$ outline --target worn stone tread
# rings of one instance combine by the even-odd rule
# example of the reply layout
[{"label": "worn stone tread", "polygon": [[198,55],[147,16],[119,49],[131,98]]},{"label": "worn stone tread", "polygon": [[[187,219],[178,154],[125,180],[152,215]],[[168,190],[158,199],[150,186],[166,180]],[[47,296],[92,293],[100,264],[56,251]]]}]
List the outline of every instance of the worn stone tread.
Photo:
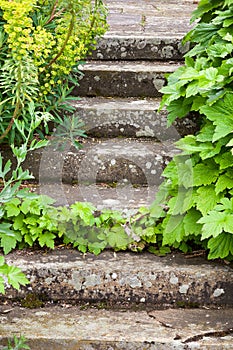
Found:
[{"label": "worn stone tread", "polygon": [[[40,150],[36,150],[29,153],[23,167],[32,172],[36,180],[41,183],[54,182],[60,185],[63,183],[80,183],[84,184],[107,183],[120,182],[138,185],[158,186],[162,180],[161,174],[167,163],[171,160],[173,156],[179,152],[171,141],[156,142],[144,139],[115,138],[96,140],[89,139],[83,143],[83,148],[76,150],[64,141],[54,137],[54,143],[58,147],[63,145],[64,149],[56,148],[52,145]],[[16,161],[9,151],[2,152],[5,159],[11,158],[14,163]]]},{"label": "worn stone tread", "polygon": [[80,302],[90,301],[94,302],[103,301],[112,305],[124,303],[138,303],[142,305],[151,305],[155,307],[166,305],[176,307],[180,305],[187,306],[199,306],[203,305],[216,306],[233,306],[233,272],[232,265],[228,266],[223,263],[209,262],[203,258],[193,257],[188,259],[180,254],[170,254],[163,258],[147,253],[136,254],[134,253],[105,251],[96,257],[90,254],[84,255],[75,250],[64,249],[52,251],[48,254],[43,254],[43,250],[29,254],[23,251],[17,251],[8,255],[5,260],[10,264],[17,264],[26,274],[31,282],[30,286],[23,287],[19,292],[8,288],[4,298],[21,298],[32,292],[40,296],[45,300],[67,302],[71,301]]},{"label": "worn stone tread", "polygon": [[89,98],[84,97],[77,101],[71,101],[76,110],[75,115],[84,121],[84,129],[88,135],[95,137],[134,137],[138,138],[143,137],[153,138],[158,141],[171,140],[176,140],[183,136],[193,133],[197,130],[197,118],[189,117],[183,119],[179,119],[170,127],[167,126],[167,113],[165,109],[158,111],[160,103],[160,99],[147,98],[143,99],[131,98],[105,98],[103,97]]},{"label": "worn stone tread", "polygon": [[[181,0],[179,2],[158,0],[156,3],[153,1],[120,1],[106,0],[106,4],[108,8],[108,19],[109,29],[104,36],[97,44],[97,49],[93,54],[93,58],[108,60],[122,59],[129,60],[153,60],[157,59],[161,60],[170,59],[180,60],[188,49],[190,45],[183,46],[181,42],[183,37],[191,28],[190,20],[192,11],[196,8],[195,1]],[[172,32],[169,30],[172,26]]]},{"label": "worn stone tread", "polygon": [[128,33],[120,34],[113,32],[108,32],[105,36],[98,41],[96,49],[92,53],[89,58],[93,60],[129,60],[133,61],[138,60],[183,60],[183,56],[188,51],[190,46],[189,43],[182,44],[183,35],[174,34],[164,35],[166,34],[160,35],[157,33],[153,35],[147,34],[135,35],[135,33]]},{"label": "worn stone tread", "polygon": [[33,191],[39,194],[48,195],[56,201],[53,205],[58,206],[62,205],[67,206],[79,201],[92,203],[98,210],[106,209],[117,210],[127,215],[135,213],[141,207],[149,207],[154,200],[159,186],[134,186],[131,184],[121,181],[117,183],[107,184],[100,183],[98,184],[84,184],[46,183],[37,184],[37,185],[32,184],[31,187]]},{"label": "worn stone tread", "polygon": [[80,77],[80,86],[74,88],[72,95],[93,97],[99,96],[138,97],[152,97],[156,98],[161,96],[160,90],[165,83],[165,74],[174,72],[175,69],[181,66],[181,63],[177,62],[147,61],[120,61],[116,62],[112,61],[89,61],[85,64],[80,66],[80,70],[85,74]]},{"label": "worn stone tread", "polygon": [[24,334],[28,340],[32,350],[70,350],[74,349],[85,350],[156,350],[183,350],[201,349],[209,350],[232,349],[232,343],[233,339],[232,332],[233,325],[232,321],[233,309],[205,310],[200,309],[190,310],[165,310],[148,312],[144,311],[131,311],[124,312],[118,311],[90,309],[82,310],[78,307],[51,307],[42,309],[28,310],[16,307],[12,312],[0,315],[0,349],[7,344],[7,337]]}]

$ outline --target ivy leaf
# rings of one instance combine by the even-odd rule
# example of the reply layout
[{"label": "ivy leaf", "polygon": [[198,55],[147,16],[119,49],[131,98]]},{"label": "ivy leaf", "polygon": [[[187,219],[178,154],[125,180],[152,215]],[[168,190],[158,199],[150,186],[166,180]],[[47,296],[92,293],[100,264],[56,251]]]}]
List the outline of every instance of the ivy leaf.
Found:
[{"label": "ivy leaf", "polygon": [[221,234],[215,238],[211,238],[208,242],[208,247],[210,250],[208,255],[208,259],[216,259],[220,258],[222,259],[226,258],[230,255],[233,255],[233,235],[229,233],[223,233]]}]

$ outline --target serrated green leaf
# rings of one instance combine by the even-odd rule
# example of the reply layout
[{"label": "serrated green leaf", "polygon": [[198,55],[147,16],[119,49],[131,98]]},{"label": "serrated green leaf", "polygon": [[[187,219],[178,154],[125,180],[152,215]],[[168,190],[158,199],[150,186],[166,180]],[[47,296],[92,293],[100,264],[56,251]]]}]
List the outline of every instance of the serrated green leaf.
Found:
[{"label": "serrated green leaf", "polygon": [[21,202],[18,198],[13,198],[12,200],[5,204],[5,208],[7,215],[7,217],[18,216],[20,212],[20,211],[19,207],[18,207]]},{"label": "serrated green leaf", "polygon": [[96,209],[92,204],[88,203],[77,202],[71,205],[71,213],[77,215],[84,221],[85,225],[88,225],[93,226],[95,223],[95,219],[93,214]]},{"label": "serrated green leaf", "polygon": [[191,159],[186,159],[188,160],[183,159],[183,162],[181,157],[177,159],[182,160],[178,162],[177,161],[178,180],[178,185],[183,187],[187,189],[193,186],[193,165]]},{"label": "serrated green leaf", "polygon": [[13,235],[5,235],[7,234],[1,235],[0,241],[1,239],[1,246],[5,255],[9,253],[11,250],[15,249],[17,242],[17,240],[13,233],[11,234]]},{"label": "serrated green leaf", "polygon": [[2,256],[0,256],[0,267],[4,265],[5,262],[5,258]]},{"label": "serrated green leaf", "polygon": [[233,187],[233,178],[226,175],[227,174],[221,174],[216,183],[216,189],[215,187],[216,194],[218,194],[226,189],[232,189]]},{"label": "serrated green leaf", "polygon": [[225,232],[232,231],[231,233],[233,233],[233,215],[230,215],[224,212],[218,212],[214,210],[210,211],[208,214],[202,217],[198,222],[204,224],[202,230],[202,240],[211,237],[216,237],[222,233],[225,229]]},{"label": "serrated green leaf", "polygon": [[29,283],[29,281],[19,268],[14,266],[5,265],[4,268],[0,268],[2,272],[6,275],[8,279],[8,283],[14,288],[18,290],[19,290],[21,284],[22,285],[24,286]]},{"label": "serrated green leaf", "polygon": [[120,225],[115,225],[115,226],[111,228],[111,229],[107,234],[107,238],[109,246],[116,249],[126,249],[128,244],[129,244],[130,240],[128,236],[125,232],[124,228]]},{"label": "serrated green leaf", "polygon": [[4,223],[0,223],[0,234],[11,235],[13,234],[13,231],[11,230],[12,224],[10,223],[2,222]]},{"label": "serrated green leaf", "polygon": [[214,105],[210,106],[202,106],[200,109],[201,113],[205,114],[209,120],[211,120],[216,127],[215,132],[213,136],[213,142],[214,142],[220,139],[233,132],[233,121],[232,117],[233,113],[233,94],[228,92],[225,96],[223,101],[221,100],[217,101]]},{"label": "serrated green leaf", "polygon": [[[0,294],[5,294],[5,289],[4,285],[5,281],[4,281],[3,277],[0,276]],[[0,274],[1,272],[1,267],[0,269]]]},{"label": "serrated green leaf", "polygon": [[183,222],[184,216],[182,215],[178,215],[174,216],[170,215],[167,215],[167,216],[163,223],[164,230],[163,235],[163,245],[172,245],[176,242],[181,242],[185,234]]},{"label": "serrated green leaf", "polygon": [[168,203],[169,209],[168,213],[174,216],[179,214],[183,214],[192,207],[193,203],[193,195],[192,197],[193,190],[192,188],[190,189],[179,188],[177,196],[171,198]]},{"label": "serrated green leaf", "polygon": [[193,184],[194,186],[198,186],[207,185],[211,184],[216,181],[216,180],[219,175],[219,171],[213,164],[207,163],[201,163],[194,166],[193,171],[193,180],[194,178]]},{"label": "serrated green leaf", "polygon": [[44,233],[39,235],[38,240],[41,247],[44,247],[45,246],[49,248],[54,249],[54,240],[56,237],[55,235],[50,232],[46,232]]},{"label": "serrated green leaf", "polygon": [[220,170],[223,170],[233,166],[233,156],[231,152],[229,151],[222,154],[218,154],[220,155],[215,157],[215,161],[219,164],[220,168]]},{"label": "serrated green leaf", "polygon": [[202,226],[198,221],[201,217],[201,213],[194,208],[191,208],[185,216],[184,219],[183,224],[184,222],[184,230],[185,236],[193,235],[197,236],[202,233],[201,232]]},{"label": "serrated green leaf", "polygon": [[197,209],[204,215],[214,208],[219,201],[221,197],[217,194],[216,195],[215,186],[213,185],[209,185],[207,186],[202,186],[197,189],[195,199]]},{"label": "serrated green leaf", "polygon": [[229,255],[233,255],[233,235],[229,233],[223,233],[218,236],[214,238],[211,238],[208,242],[208,247],[210,250],[208,255],[208,259],[219,259],[219,258],[223,259],[228,257]]}]

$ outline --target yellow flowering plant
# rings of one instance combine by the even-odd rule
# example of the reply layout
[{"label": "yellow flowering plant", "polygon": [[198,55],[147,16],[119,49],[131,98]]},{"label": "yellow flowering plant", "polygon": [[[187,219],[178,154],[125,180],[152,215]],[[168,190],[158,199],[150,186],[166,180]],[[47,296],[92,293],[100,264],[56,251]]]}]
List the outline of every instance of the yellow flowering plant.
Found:
[{"label": "yellow flowering plant", "polygon": [[67,97],[71,90],[69,86],[69,78],[72,71],[76,71],[79,63],[96,44],[96,39],[106,31],[106,8],[101,0],[10,0],[0,0],[0,133],[0,143],[16,143],[20,144],[23,140],[20,132],[18,132],[16,120],[22,120],[26,131],[30,126],[30,114],[27,107],[33,102],[35,106],[35,111],[50,112],[55,118],[55,122],[61,122],[59,115],[62,110],[71,110],[70,106],[66,103]]}]

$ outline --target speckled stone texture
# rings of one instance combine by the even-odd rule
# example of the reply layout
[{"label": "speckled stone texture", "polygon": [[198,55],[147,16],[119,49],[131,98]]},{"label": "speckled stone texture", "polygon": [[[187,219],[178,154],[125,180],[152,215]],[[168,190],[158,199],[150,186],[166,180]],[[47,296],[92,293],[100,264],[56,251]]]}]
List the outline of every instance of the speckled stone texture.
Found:
[{"label": "speckled stone texture", "polygon": [[[106,140],[97,140],[93,141],[89,140],[83,144],[82,150],[77,150],[69,145],[62,150],[49,146],[44,149],[29,153],[23,167],[30,170],[33,174],[36,180],[42,183],[50,182],[60,184],[65,183],[96,184],[100,183],[127,182],[131,184],[138,184],[151,186],[158,185],[162,182],[161,174],[166,165],[178,151],[170,141],[158,142],[143,140],[111,138]],[[3,153],[5,159],[11,158],[13,162],[14,159],[9,151]]]},{"label": "speckled stone texture", "polygon": [[8,263],[16,263],[24,271],[32,283],[18,292],[11,289],[7,290],[4,298],[22,298],[32,291],[47,300],[68,302],[72,301],[81,302],[90,301],[95,302],[104,301],[112,305],[122,303],[137,303],[153,305],[155,307],[162,305],[184,306],[219,305],[233,306],[233,271],[232,266],[210,262],[200,258],[187,259],[181,255],[169,255],[163,258],[146,253],[141,254],[105,252],[96,257],[90,254],[83,255],[74,250],[66,250],[53,252],[44,255],[37,253],[28,256],[18,252],[8,255],[6,259]]},{"label": "speckled stone texture", "polygon": [[136,62],[120,61],[116,62],[112,61],[107,61],[103,62],[99,61],[90,61],[83,65],[80,65],[80,69],[84,74],[80,79],[80,86],[74,88],[72,95],[93,97],[98,96],[139,97],[157,97],[161,96],[160,89],[165,85],[165,74],[170,73],[180,66],[180,63],[164,62],[162,63],[158,61],[154,62],[148,62],[144,61]]},{"label": "speckled stone texture", "polygon": [[192,350],[196,349],[207,350],[213,350],[232,349],[232,309],[206,310],[180,310],[142,311],[138,312],[132,311],[117,311],[90,309],[82,310],[78,307],[53,307],[37,310],[26,310],[19,307],[8,313],[0,315],[0,346],[7,343],[7,337],[11,334],[24,334],[27,338],[32,350],[156,350]]}]

